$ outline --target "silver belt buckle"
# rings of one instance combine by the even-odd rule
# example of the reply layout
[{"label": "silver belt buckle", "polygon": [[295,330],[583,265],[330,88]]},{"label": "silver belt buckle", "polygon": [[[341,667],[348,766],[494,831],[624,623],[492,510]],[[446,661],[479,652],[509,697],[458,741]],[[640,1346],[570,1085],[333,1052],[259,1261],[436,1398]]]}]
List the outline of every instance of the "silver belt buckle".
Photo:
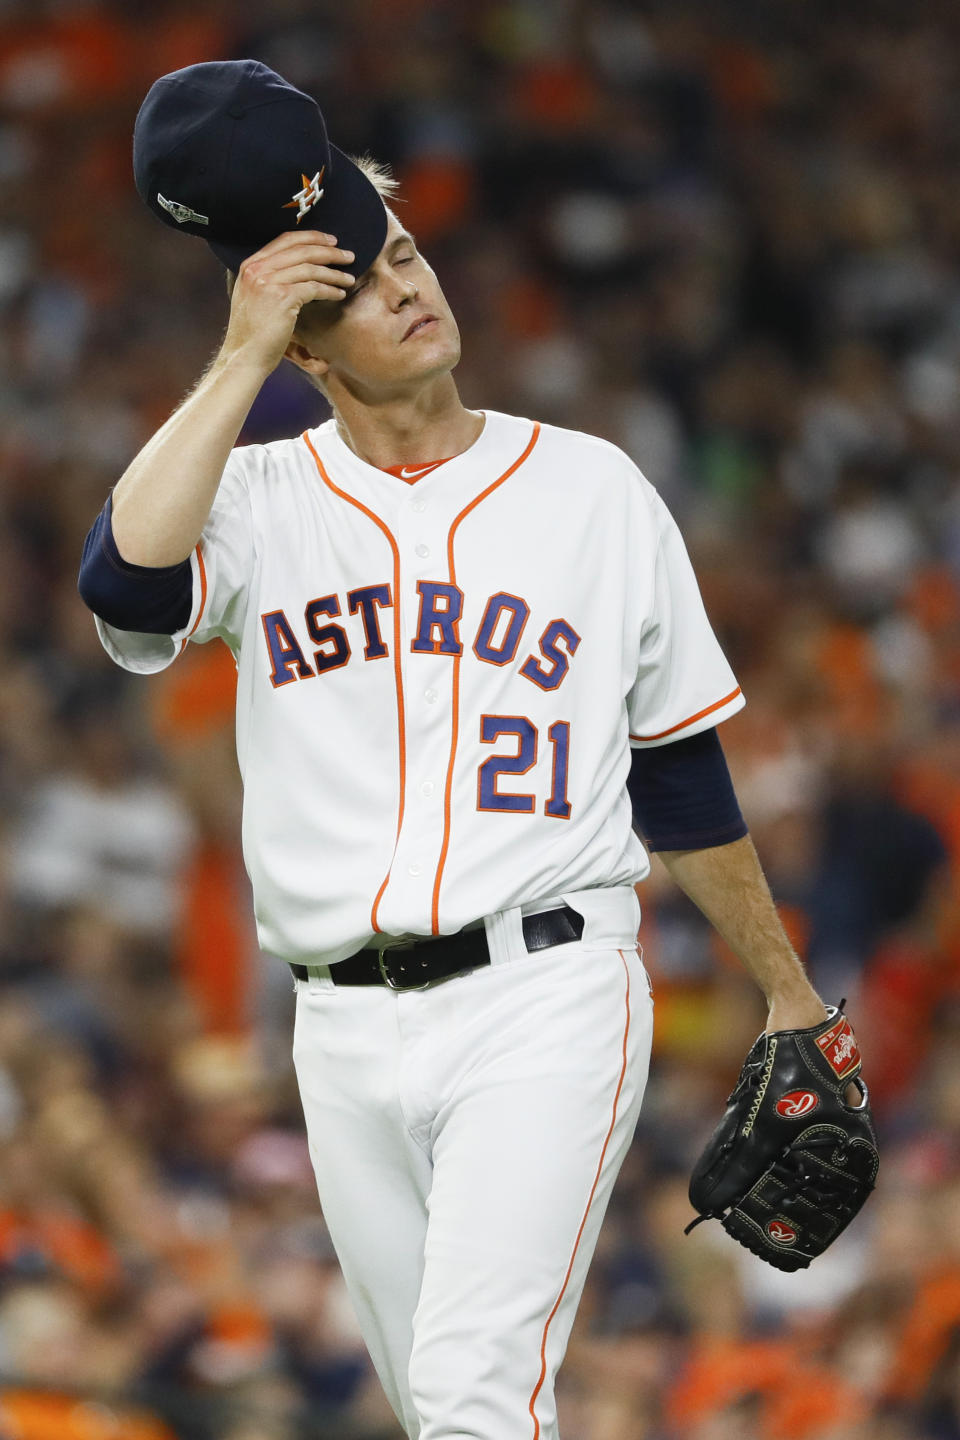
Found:
[{"label": "silver belt buckle", "polygon": [[397,993],[427,989],[431,982],[427,981],[422,984],[399,984],[389,975],[384,958],[388,951],[411,949],[416,945],[417,941],[412,938],[402,940],[397,940],[378,946],[377,952],[378,966],[382,978],[386,986]]}]

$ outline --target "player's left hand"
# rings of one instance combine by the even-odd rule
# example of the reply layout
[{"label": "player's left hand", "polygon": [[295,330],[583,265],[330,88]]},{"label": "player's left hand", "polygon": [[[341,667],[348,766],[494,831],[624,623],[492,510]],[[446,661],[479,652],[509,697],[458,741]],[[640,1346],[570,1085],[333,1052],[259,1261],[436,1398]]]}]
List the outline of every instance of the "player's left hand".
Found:
[{"label": "player's left hand", "polygon": [[718,1218],[734,1239],[777,1268],[789,1271],[804,1268],[828,1247],[861,1208],[872,1189],[878,1166],[877,1144],[856,1039],[842,1008],[831,1007],[825,1018],[810,1025],[763,1031],[750,1049],[722,1119],[695,1166],[690,1184],[690,1200],[702,1218]]}]

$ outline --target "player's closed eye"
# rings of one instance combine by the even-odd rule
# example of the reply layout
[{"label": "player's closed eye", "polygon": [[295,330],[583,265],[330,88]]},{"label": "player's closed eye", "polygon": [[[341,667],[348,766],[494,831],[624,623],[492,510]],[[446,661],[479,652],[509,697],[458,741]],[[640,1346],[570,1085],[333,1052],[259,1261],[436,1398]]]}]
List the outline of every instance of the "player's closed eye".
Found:
[{"label": "player's closed eye", "polygon": [[[349,304],[361,291],[365,290],[370,283],[370,279],[366,278],[358,281],[344,299],[343,304]],[[411,263],[418,257],[415,251],[411,253],[395,256],[392,262],[394,268]]]}]

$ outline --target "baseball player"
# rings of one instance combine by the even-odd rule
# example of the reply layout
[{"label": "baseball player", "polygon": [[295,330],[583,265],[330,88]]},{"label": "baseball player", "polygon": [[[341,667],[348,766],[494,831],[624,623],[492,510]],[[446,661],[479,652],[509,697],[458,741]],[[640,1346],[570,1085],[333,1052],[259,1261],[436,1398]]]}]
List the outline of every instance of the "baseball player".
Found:
[{"label": "baseball player", "polygon": [[[138,116],[134,156],[139,192],[165,224],[205,237],[235,277],[225,338],[207,373],[121,476],[86,542],[80,585],[109,655],[143,675],[167,667],[190,641],[223,640],[238,663],[237,745],[245,792],[243,842],[263,949],[290,965],[297,993],[294,1058],[323,1211],[374,1362],[406,1434],[425,1440],[547,1440],[557,1434],[553,1387],[612,1185],[634,1131],[649,1066],[653,1004],[637,947],[639,909],[634,887],[650,867],[634,824],[744,962],[768,998],[770,1028],[818,1024],[826,1013],[784,937],[733,794],[715,727],[745,702],[708,622],[681,536],[654,488],[616,447],[588,435],[461,405],[453,377],[461,339],[437,277],[385,200],[389,185],[330,146],[318,106],[256,61],[196,65],[157,81]],[[237,435],[262,384],[285,355],[325,392],[333,418],[295,439],[236,449]]]}]

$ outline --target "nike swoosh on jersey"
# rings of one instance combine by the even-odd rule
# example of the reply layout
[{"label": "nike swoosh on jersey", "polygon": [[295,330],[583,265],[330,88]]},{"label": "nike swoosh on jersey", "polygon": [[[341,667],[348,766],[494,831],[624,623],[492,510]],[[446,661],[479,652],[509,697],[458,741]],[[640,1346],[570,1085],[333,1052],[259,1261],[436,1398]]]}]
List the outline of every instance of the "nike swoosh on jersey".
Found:
[{"label": "nike swoosh on jersey", "polygon": [[398,465],[382,467],[385,471],[409,483],[416,481],[445,463],[451,456],[439,460],[418,465]]}]

